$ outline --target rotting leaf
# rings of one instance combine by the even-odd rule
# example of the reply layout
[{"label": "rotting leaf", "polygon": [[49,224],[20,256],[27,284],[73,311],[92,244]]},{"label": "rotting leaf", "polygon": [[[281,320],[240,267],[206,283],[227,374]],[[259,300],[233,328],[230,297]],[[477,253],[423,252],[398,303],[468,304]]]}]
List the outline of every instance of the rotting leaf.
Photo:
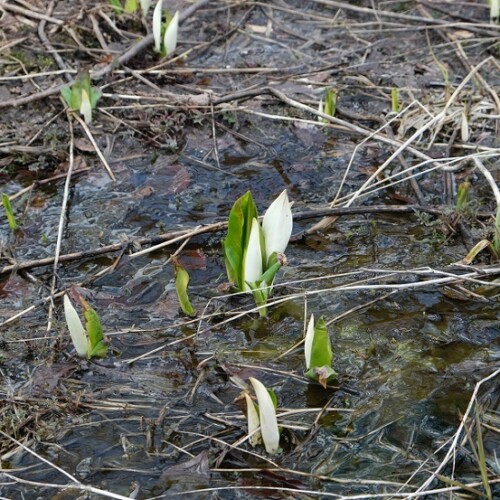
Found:
[{"label": "rotting leaf", "polygon": [[486,239],[482,239],[484,240],[479,241],[468,253],[459,263],[462,265],[470,265],[474,261],[476,257],[479,253],[490,245],[490,241]]},{"label": "rotting leaf", "polygon": [[179,480],[181,479],[187,482],[198,481],[202,482],[210,480],[210,471],[208,459],[208,450],[203,450],[203,451],[191,459],[183,463],[166,468],[161,474],[159,480],[159,484],[163,484],[167,481]]},{"label": "rotting leaf", "polygon": [[174,266],[176,276],[175,283],[177,294],[179,300],[180,306],[184,314],[191,316],[195,316],[196,312],[192,306],[190,302],[187,290],[190,278],[188,273],[179,263],[177,259],[174,256],[172,259]]}]

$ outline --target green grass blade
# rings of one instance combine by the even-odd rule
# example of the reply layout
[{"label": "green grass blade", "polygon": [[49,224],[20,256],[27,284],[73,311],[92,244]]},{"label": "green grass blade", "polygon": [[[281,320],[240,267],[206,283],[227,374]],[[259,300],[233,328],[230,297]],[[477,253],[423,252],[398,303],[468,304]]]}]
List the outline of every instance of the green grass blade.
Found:
[{"label": "green grass blade", "polygon": [[5,211],[9,226],[12,231],[16,231],[19,227],[16,221],[10,201],[10,199],[8,195],[4,193],[2,193],[2,201]]}]

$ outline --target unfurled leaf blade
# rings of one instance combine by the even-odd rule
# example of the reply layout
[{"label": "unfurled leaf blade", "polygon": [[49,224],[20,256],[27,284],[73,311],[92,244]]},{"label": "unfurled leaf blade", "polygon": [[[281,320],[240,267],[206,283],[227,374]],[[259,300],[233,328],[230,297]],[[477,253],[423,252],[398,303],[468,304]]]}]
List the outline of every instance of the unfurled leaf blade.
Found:
[{"label": "unfurled leaf blade", "polygon": [[243,264],[244,254],[250,235],[253,218],[258,218],[257,210],[254,202],[251,193],[247,191],[244,195],[237,199],[230,211],[228,223],[228,231],[226,237],[223,242],[224,253],[226,262],[226,267],[230,281],[242,292],[245,288],[243,273]]}]

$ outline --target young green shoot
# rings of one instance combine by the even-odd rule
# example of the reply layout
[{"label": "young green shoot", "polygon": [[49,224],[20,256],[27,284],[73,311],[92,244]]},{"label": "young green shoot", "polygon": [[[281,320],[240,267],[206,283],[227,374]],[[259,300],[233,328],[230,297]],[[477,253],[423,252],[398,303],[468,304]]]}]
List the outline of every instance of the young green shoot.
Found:
[{"label": "young green shoot", "polygon": [[258,220],[258,213],[250,191],[246,193],[235,202],[230,212],[227,235],[223,243],[226,267],[229,280],[238,291],[252,291],[256,304],[260,307],[259,312],[262,317],[266,315],[266,305],[276,276],[279,270],[286,261],[284,253],[291,235],[293,222],[290,205],[285,189],[266,211],[261,225]]},{"label": "young green shoot", "polygon": [[[331,117],[335,116],[336,110],[336,101],[337,97],[335,89],[325,89],[325,94],[324,99],[325,100],[321,99],[318,107],[318,111]],[[328,120],[322,117],[318,117],[318,121],[322,123],[328,123]]]},{"label": "young green shoot", "polygon": [[179,14],[178,10],[172,17],[165,11],[166,22],[163,22],[164,12],[162,6],[162,0],[158,0],[153,13],[153,22],[152,26],[155,49],[162,57],[168,56],[174,52],[177,45],[178,28],[179,20]]},{"label": "young green shoot", "polygon": [[140,6],[143,15],[145,18],[147,14],[153,0],[140,0],[140,2],[137,0],[125,0],[125,4],[122,4],[122,0],[109,0],[109,4],[113,9],[114,13],[118,15],[123,12],[128,13],[134,13],[138,11]]},{"label": "young green shoot", "polygon": [[315,325],[314,319],[314,315],[312,314],[307,328],[304,345],[304,349],[306,370],[305,375],[310,379],[319,382],[325,389],[329,381],[335,379],[337,375],[332,368],[332,360],[333,358],[330,340],[324,318],[321,316]]},{"label": "young green shoot", "polygon": [[[258,409],[258,417],[260,425],[260,431],[263,443],[267,452],[272,455],[278,453],[279,449],[279,441],[280,437],[276,414],[276,396],[267,389],[259,380],[251,377],[250,381],[254,390],[257,399]],[[256,412],[248,409],[254,404],[249,396],[247,400],[247,413],[249,432],[255,434],[257,430],[256,423]]]},{"label": "young green shoot", "polygon": [[456,204],[455,208],[457,212],[462,212],[469,206],[470,200],[470,191],[471,185],[467,177],[458,187],[458,190],[456,200]]},{"label": "young green shoot", "polygon": [[10,199],[8,195],[4,193],[2,193],[2,201],[8,222],[9,226],[12,231],[16,231],[19,227],[15,218],[11,203],[10,204]]},{"label": "young green shoot", "polygon": [[500,204],[497,209],[495,220],[494,230],[494,234],[492,244],[493,253],[498,260],[500,257]]},{"label": "young green shoot", "polygon": [[174,265],[175,273],[175,282],[176,290],[180,306],[183,313],[189,316],[195,316],[196,312],[192,306],[190,302],[187,290],[190,278],[188,273],[179,263],[177,259],[174,256],[172,259]]},{"label": "young green shoot", "polygon": [[65,294],[63,299],[64,303],[64,309],[67,326],[74,346],[78,355],[81,357],[89,359],[93,357],[105,357],[107,354],[107,346],[105,343],[100,318],[94,309],[80,296],[78,297],[82,306],[85,323],[85,328],[69,297]]},{"label": "young green shoot", "polygon": [[92,111],[96,106],[102,94],[101,94],[100,90],[93,86],[92,87],[89,72],[85,70],[78,73],[72,86],[64,86],[61,90],[61,94],[66,103],[71,110],[80,112],[87,124],[90,124],[92,120]]},{"label": "young green shoot", "polygon": [[400,111],[400,107],[399,92],[397,88],[393,87],[391,90],[391,110],[393,113],[397,113]]}]

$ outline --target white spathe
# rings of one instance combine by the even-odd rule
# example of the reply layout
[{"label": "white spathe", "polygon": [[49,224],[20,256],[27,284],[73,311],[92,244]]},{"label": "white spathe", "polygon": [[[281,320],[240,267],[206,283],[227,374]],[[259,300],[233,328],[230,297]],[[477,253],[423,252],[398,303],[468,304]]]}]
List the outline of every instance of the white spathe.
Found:
[{"label": "white spathe", "polygon": [[490,0],[490,19],[491,23],[498,23],[500,20],[500,0]]},{"label": "white spathe", "polygon": [[152,0],[140,0],[140,3],[143,15],[144,15],[145,18],[147,14],[152,2]]},{"label": "white spathe", "polygon": [[260,422],[262,439],[267,452],[270,454],[276,454],[279,449],[279,432],[275,408],[271,397],[265,386],[261,382],[256,379],[251,377],[249,379],[252,385],[256,395],[259,408]]},{"label": "white spathe", "polygon": [[86,124],[90,124],[92,120],[92,108],[89,95],[85,89],[81,89],[81,101],[80,112],[84,118],[84,120]]},{"label": "white spathe", "polygon": [[315,330],[314,317],[312,313],[307,329],[304,344],[305,361],[306,365],[306,370],[310,370],[311,360],[312,348]]},{"label": "white spathe", "polygon": [[244,260],[244,272],[243,276],[245,284],[244,285],[244,291],[249,291],[251,287],[247,286],[247,282],[253,283],[257,281],[261,278],[263,272],[262,265],[262,254],[260,240],[260,227],[258,221],[254,218],[252,221],[252,225],[248,243],[245,251]]},{"label": "white spathe", "polygon": [[162,42],[161,38],[162,24],[162,6],[163,0],[158,0],[153,13],[153,18],[152,23],[154,43],[156,52],[161,52],[161,46]]},{"label": "white spathe", "polygon": [[174,52],[177,45],[178,28],[179,20],[179,12],[177,11],[169,23],[166,29],[164,37],[164,49],[167,56]]},{"label": "white spathe", "polygon": [[247,422],[248,426],[249,442],[252,447],[254,447],[261,441],[260,422],[259,416],[257,412],[256,408],[250,396],[246,393],[244,393],[245,398],[247,407]]},{"label": "white spathe", "polygon": [[293,223],[292,219],[292,215],[286,189],[273,202],[267,210],[264,216],[262,227],[264,235],[266,258],[268,261],[273,252],[283,253],[287,246],[291,236]]},{"label": "white spathe", "polygon": [[87,357],[89,345],[89,341],[84,327],[77,313],[68,296],[65,294],[63,299],[64,305],[64,310],[66,321],[72,341],[79,356],[83,357]]}]

